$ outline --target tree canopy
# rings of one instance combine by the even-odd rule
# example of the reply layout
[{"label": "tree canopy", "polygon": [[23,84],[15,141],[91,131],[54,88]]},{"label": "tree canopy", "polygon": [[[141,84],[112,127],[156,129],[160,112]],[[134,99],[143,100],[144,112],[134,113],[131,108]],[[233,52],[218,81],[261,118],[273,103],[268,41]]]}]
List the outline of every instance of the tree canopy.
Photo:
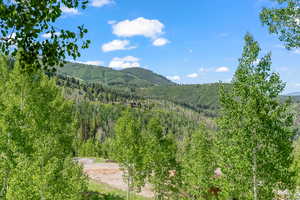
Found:
[{"label": "tree canopy", "polygon": [[239,199],[273,199],[278,191],[287,189],[291,192],[294,186],[294,172],[290,169],[293,162],[293,139],[295,135],[293,128],[293,115],[289,111],[289,103],[280,103],[279,99],[279,95],[283,90],[285,85],[280,79],[279,74],[271,72],[271,55],[268,54],[260,59],[257,65],[254,63],[259,59],[260,48],[258,42],[256,42],[250,34],[245,35],[245,45],[241,59],[233,80],[233,87],[231,93],[222,91],[220,96],[221,106],[221,116],[218,122],[220,131],[218,132],[222,170],[224,173],[224,183],[227,183],[224,188],[223,192],[227,191],[229,196],[233,196]]},{"label": "tree canopy", "polygon": [[[78,32],[63,29],[55,26],[55,22],[62,14],[61,8],[65,7],[70,9],[85,8],[88,1],[86,0],[53,0],[49,1],[33,0],[23,1],[25,0],[0,0],[0,50],[3,54],[15,56],[18,51],[21,52],[20,61],[24,63],[21,66],[23,70],[31,72],[37,69],[42,68],[49,70],[55,70],[55,66],[62,65],[66,56],[70,56],[74,59],[80,56],[79,47],[84,48],[88,48],[90,41],[88,40],[82,40],[87,30],[83,25],[78,26]],[[47,34],[48,38],[42,38],[42,34]],[[81,40],[80,47],[76,44]]]},{"label": "tree canopy", "polygon": [[18,61],[12,71],[8,70],[7,64],[5,59],[1,58],[0,63],[0,170],[0,199],[9,200],[36,199],[82,199],[82,194],[87,190],[86,186],[85,177],[82,173],[81,168],[72,160],[72,148],[74,127],[72,107],[72,103],[64,99],[62,92],[55,84],[55,80],[49,80],[48,77],[41,72],[32,74],[22,73]]},{"label": "tree canopy", "polygon": [[279,4],[274,8],[264,8],[261,13],[260,16],[262,23],[268,27],[270,33],[279,35],[279,39],[284,42],[287,49],[296,48],[300,47],[300,0],[274,0]]}]

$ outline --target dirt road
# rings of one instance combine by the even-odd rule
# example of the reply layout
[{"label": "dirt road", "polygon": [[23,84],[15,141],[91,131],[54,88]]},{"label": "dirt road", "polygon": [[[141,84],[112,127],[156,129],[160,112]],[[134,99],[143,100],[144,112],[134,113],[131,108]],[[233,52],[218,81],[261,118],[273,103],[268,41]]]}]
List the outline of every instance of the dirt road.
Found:
[{"label": "dirt road", "polygon": [[[124,181],[122,176],[123,174],[124,173],[120,170],[120,166],[118,164],[109,162],[99,163],[95,162],[95,159],[89,158],[77,158],[78,162],[82,164],[83,166],[84,171],[88,176],[90,179],[106,184],[110,185],[112,187],[126,191],[127,189],[127,185]],[[143,190],[138,194],[145,197],[153,197],[154,195],[150,188],[150,186],[147,186],[141,189]]]}]

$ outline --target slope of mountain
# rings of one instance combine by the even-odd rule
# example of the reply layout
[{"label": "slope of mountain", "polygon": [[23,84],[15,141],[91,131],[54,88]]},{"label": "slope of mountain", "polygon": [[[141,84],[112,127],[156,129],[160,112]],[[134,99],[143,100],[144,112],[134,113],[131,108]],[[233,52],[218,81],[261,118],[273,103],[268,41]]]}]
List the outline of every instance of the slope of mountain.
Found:
[{"label": "slope of mountain", "polygon": [[[147,88],[143,88],[137,89],[136,93],[137,95],[154,99],[168,100],[180,105],[191,108],[199,112],[205,112],[209,115],[215,115],[218,108],[219,107],[218,96],[220,85],[219,83],[214,83],[212,84],[202,84],[186,85],[164,86],[156,86]],[[222,84],[226,89],[230,89],[230,84]]]},{"label": "slope of mountain", "polygon": [[300,96],[300,92],[292,92],[294,93],[289,93],[283,96]]},{"label": "slope of mountain", "polygon": [[[114,101],[114,102],[126,99],[129,101],[136,101],[136,99],[149,99],[161,101],[168,101],[204,114],[213,117],[217,115],[219,106],[219,101],[218,96],[220,84],[216,83],[210,84],[178,85],[160,75],[156,74],[149,70],[141,68],[131,68],[120,70],[114,70],[110,68],[74,63],[67,63],[63,68],[59,69],[59,73],[73,77],[79,78],[88,84],[93,84],[84,86],[83,89],[94,91],[94,94],[98,93],[102,94],[95,97],[100,101]],[[293,93],[292,100],[296,102],[300,102],[300,96],[295,96],[299,93]],[[230,84],[222,84],[226,89],[230,89]],[[290,96],[281,96],[281,100],[286,100]],[[93,85],[95,83],[101,86]]]},{"label": "slope of mountain", "polygon": [[132,74],[141,79],[145,80],[154,84],[155,85],[175,85],[175,84],[163,76],[155,73],[149,70],[141,68],[130,68],[122,70],[122,72],[126,72],[127,73]]},{"label": "slope of mountain", "polygon": [[58,72],[62,74],[67,75],[78,78],[90,83],[94,82],[103,84],[103,85],[123,87],[129,87],[133,88],[140,87],[148,87],[158,85],[175,85],[175,84],[162,76],[154,73],[148,70],[140,68],[129,69],[125,70],[114,70],[110,68],[83,64],[78,63],[74,63],[68,62],[64,67],[59,69]]}]

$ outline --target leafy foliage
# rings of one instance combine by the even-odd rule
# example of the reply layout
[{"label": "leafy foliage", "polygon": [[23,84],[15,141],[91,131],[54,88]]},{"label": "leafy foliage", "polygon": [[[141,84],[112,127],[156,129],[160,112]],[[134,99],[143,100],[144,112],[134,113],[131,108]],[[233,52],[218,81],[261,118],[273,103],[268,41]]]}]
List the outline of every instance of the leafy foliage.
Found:
[{"label": "leafy foliage", "polygon": [[239,199],[273,199],[277,191],[288,189],[291,193],[295,185],[294,178],[294,172],[290,169],[293,162],[292,150],[293,152],[293,139],[295,135],[293,128],[293,116],[289,111],[289,103],[281,104],[279,100],[279,94],[283,91],[285,84],[282,83],[277,73],[271,73],[271,58],[269,54],[261,58],[259,64],[254,64],[258,58],[260,50],[258,43],[254,41],[251,35],[247,34],[244,39],[246,43],[239,66],[234,76],[232,93],[227,93],[221,90],[221,116],[218,122],[219,129],[218,136],[220,150],[222,170],[224,174],[224,189],[222,192]]},{"label": "leafy foliage", "polygon": [[144,137],[141,135],[142,131],[141,127],[142,123],[140,118],[133,112],[126,110],[123,114],[119,119],[115,128],[116,132],[114,143],[114,148],[112,154],[114,159],[120,163],[122,167],[124,167],[126,173],[124,179],[125,177],[128,184],[128,199],[130,199],[130,192],[134,190],[139,191],[141,187],[145,184],[145,174],[143,168],[144,167],[143,162],[143,156],[145,153],[145,144]]},{"label": "leafy foliage", "polygon": [[85,177],[82,173],[80,167],[71,159],[74,125],[73,121],[72,104],[64,99],[61,91],[56,85],[54,81],[50,81],[43,73],[39,72],[34,74],[22,73],[19,61],[17,62],[13,70],[9,72],[5,59],[1,58],[0,67],[0,137],[0,193],[1,199],[14,200],[30,198],[31,199],[82,199],[82,194],[86,189]]},{"label": "leafy foliage", "polygon": [[147,180],[152,184],[156,199],[166,199],[177,193],[176,185],[180,172],[179,166],[176,159],[177,155],[177,146],[174,138],[170,133],[165,133],[162,124],[157,116],[153,116],[147,124],[145,140],[145,152],[143,160],[145,168],[144,170],[147,174],[148,178]]},{"label": "leafy foliage", "polygon": [[186,149],[183,157],[182,164],[182,177],[184,194],[187,199],[213,199],[214,193],[210,190],[214,189],[217,190],[217,182],[218,177],[215,176],[215,170],[217,169],[218,165],[216,157],[216,151],[214,134],[210,131],[202,124],[191,136],[187,143]]},{"label": "leafy foliage", "polygon": [[[55,66],[63,64],[67,54],[75,59],[80,56],[79,49],[77,43],[82,39],[87,31],[83,25],[78,27],[78,33],[68,30],[58,28],[53,24],[62,14],[61,6],[75,9],[80,7],[85,8],[88,1],[86,0],[57,0],[47,1],[31,0],[27,1],[19,0],[0,0],[0,26],[1,30],[0,35],[0,50],[7,55],[15,56],[19,50],[20,53],[20,62],[22,62],[21,68],[25,71],[31,72],[41,68],[53,70]],[[81,43],[81,48],[88,48],[90,41],[86,40]],[[51,38],[41,39],[42,34],[49,34]]]},{"label": "leafy foliage", "polygon": [[300,47],[300,4],[299,0],[275,0],[280,4],[275,8],[264,8],[260,15],[261,20],[264,25],[268,26],[270,33],[279,35],[279,39],[285,43],[285,45],[288,49]]}]

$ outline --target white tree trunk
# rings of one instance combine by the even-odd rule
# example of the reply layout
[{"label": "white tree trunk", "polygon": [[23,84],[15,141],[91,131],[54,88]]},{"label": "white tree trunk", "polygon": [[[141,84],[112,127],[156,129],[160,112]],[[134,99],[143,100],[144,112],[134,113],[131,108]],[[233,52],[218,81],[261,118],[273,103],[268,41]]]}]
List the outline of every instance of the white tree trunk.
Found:
[{"label": "white tree trunk", "polygon": [[257,165],[256,150],[256,146],[253,150],[253,154],[252,157],[253,161],[252,165],[253,181],[253,200],[257,200],[257,176],[256,178],[257,171]]}]

